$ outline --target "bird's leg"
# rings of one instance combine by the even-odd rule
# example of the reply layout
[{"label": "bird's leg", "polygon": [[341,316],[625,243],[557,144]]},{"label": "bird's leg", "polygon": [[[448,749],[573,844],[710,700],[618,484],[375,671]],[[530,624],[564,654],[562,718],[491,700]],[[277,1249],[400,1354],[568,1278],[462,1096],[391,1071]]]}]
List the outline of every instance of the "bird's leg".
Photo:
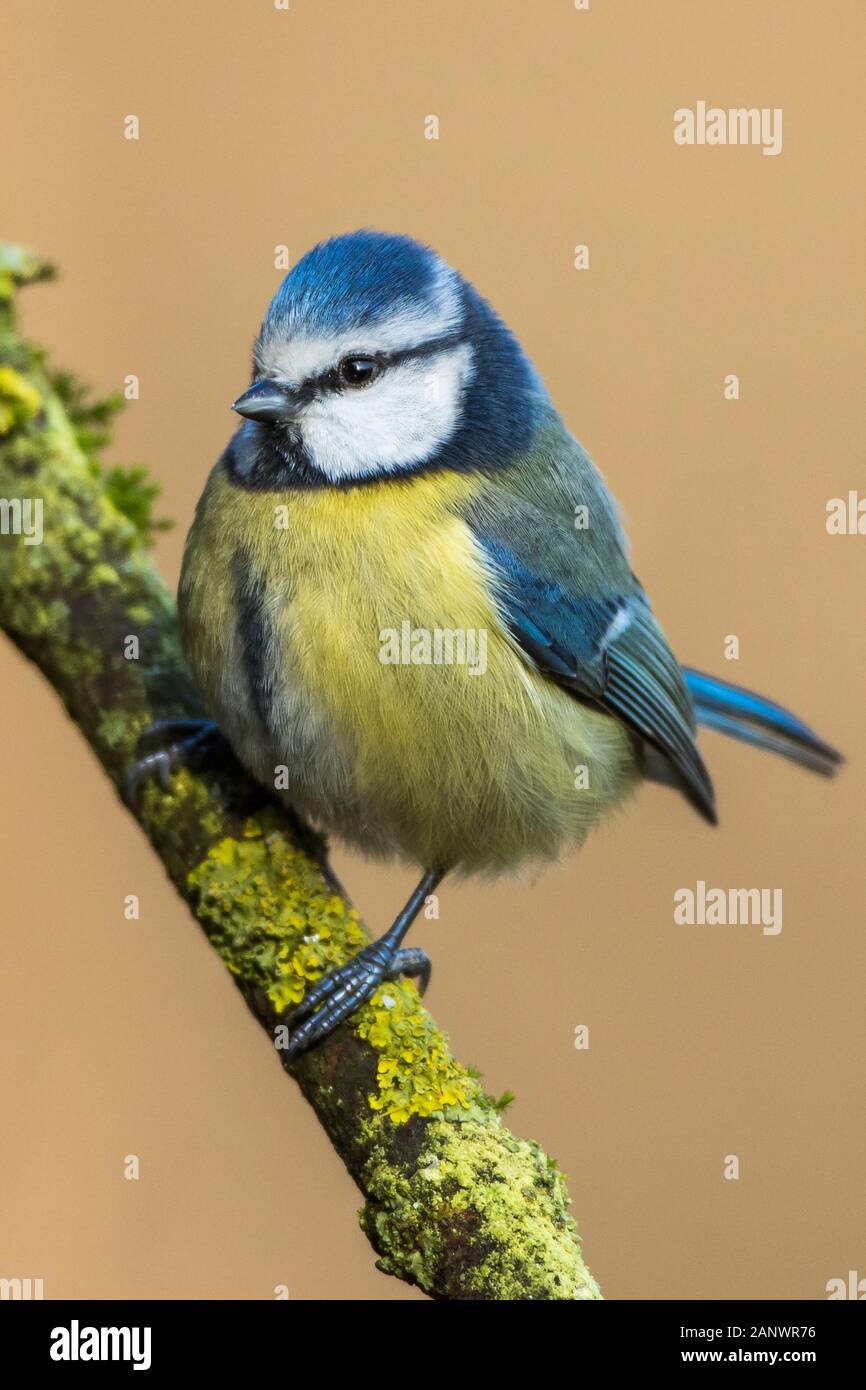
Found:
[{"label": "bird's leg", "polygon": [[425,952],[418,948],[402,948],[402,940],[427,898],[444,876],[444,870],[434,870],[425,874],[389,930],[346,964],[327,973],[310,990],[288,1019],[290,1035],[284,1054],[291,1059],[322,1040],[343,1020],[369,999],[383,982],[402,974],[419,978],[422,995],[429,982],[432,966]]},{"label": "bird's leg", "polygon": [[[124,784],[124,798],[130,805],[134,802],[143,784],[153,777],[157,778],[164,792],[169,793],[171,773],[185,766],[199,766],[224,739],[216,724],[208,720],[178,719],[157,721],[146,729],[139,740],[138,750],[141,754],[128,772]],[[144,753],[141,748],[153,742],[162,743],[153,751]]]}]

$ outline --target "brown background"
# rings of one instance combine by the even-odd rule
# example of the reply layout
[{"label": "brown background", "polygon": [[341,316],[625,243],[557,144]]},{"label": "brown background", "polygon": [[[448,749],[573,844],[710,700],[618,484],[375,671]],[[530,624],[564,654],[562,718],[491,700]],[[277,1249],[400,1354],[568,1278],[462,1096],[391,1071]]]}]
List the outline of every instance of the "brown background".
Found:
[{"label": "brown background", "polygon": [[[272,248],[286,242],[294,258],[323,236],[368,224],[425,238],[476,282],[523,339],[570,424],[603,468],[629,518],[637,568],[682,659],[781,697],[844,749],[851,763],[835,785],[707,734],[723,824],[713,832],[673,795],[649,787],[574,860],[534,884],[446,888],[439,923],[422,923],[412,937],[436,958],[431,1003],[460,1056],[481,1066],[490,1090],[515,1089],[512,1127],[541,1141],[567,1171],[589,1263],[609,1298],[822,1297],[827,1279],[865,1268],[863,1120],[863,602],[866,538],[826,535],[825,502],[863,484],[862,398],[862,4],[597,0],[582,14],[568,0],[326,3],[224,0],[120,6],[113,0],[11,5],[4,23],[2,236],[31,243],[62,264],[60,283],[28,292],[26,328],[103,393],[139,373],[142,397],[123,414],[112,458],[147,461],[164,486],[164,511],[179,523],[156,551],[163,574],[175,583],[183,537],[206,473],[234,425],[227,405],[247,382],[249,346],[277,281]],[[141,837],[38,675],[3,645],[2,818],[0,1276],[44,1277],[46,1296],[269,1297],[280,1282],[297,1298],[420,1298],[378,1272],[354,1219],[359,1197]],[[698,102],[784,108],[784,149],[675,147],[673,110]],[[709,885],[782,887],[784,928],[674,926],[672,892],[703,878]],[[408,875],[337,856],[337,865],[372,925],[384,926],[409,886]],[[738,1183],[723,1180],[723,1158],[735,1153],[743,1165]],[[590,244],[590,272],[571,268],[576,242]],[[123,897],[141,895],[141,922],[123,920]],[[741,401],[722,399],[726,373],[741,375]],[[125,1154],[141,1156],[140,1182],[122,1179]],[[122,139],[122,119],[140,116],[140,142]],[[740,636],[740,661],[723,660],[725,635]],[[590,1026],[590,1052],[573,1049],[578,1023]],[[422,138],[429,113],[442,122],[439,142]]]}]

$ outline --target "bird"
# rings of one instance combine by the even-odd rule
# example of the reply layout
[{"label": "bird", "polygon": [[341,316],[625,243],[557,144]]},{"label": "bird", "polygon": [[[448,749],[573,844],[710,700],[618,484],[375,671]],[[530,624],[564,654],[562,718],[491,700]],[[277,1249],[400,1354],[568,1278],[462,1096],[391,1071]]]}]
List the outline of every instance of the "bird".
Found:
[{"label": "bird", "polygon": [[699,725],[786,757],[819,774],[835,773],[842,756],[793,714],[760,695],[679,664],[632,566],[619,510],[600,472],[565,423],[519,340],[471,282],[430,247],[407,236],[366,229],[325,239],[296,262],[273,295],[253,347],[251,384],[231,405],[240,422],[204,487],[186,543],[178,599],[182,646],[210,718],[172,743],[172,755],[218,732],[250,774],[304,817],[369,856],[412,864],[421,873],[417,887],[386,933],[316,982],[289,1017],[289,1060],[319,1043],[391,978],[414,978],[423,994],[432,968],[426,953],[403,943],[412,922],[446,874],[490,876],[543,866],[575,848],[645,780],[673,786],[710,825],[717,821],[713,784],[696,740]]}]

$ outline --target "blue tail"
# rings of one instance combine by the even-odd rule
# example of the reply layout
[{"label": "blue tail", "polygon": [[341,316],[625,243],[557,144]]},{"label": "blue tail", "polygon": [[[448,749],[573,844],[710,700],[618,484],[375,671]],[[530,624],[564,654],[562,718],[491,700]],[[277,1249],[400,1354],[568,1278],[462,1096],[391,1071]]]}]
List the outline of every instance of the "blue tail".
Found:
[{"label": "blue tail", "polygon": [[832,776],[844,760],[839,752],[826,743],[796,717],[778,705],[757,694],[694,670],[684,668],[683,674],[694,705],[697,722],[701,725],[786,757],[816,772]]}]

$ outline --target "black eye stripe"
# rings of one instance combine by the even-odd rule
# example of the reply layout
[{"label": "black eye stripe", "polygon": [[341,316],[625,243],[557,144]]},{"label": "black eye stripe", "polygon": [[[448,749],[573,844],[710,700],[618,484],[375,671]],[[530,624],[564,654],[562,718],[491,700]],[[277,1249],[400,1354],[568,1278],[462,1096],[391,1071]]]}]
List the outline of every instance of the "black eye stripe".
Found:
[{"label": "black eye stripe", "polygon": [[414,346],[382,354],[383,365],[396,365],[402,362],[417,357],[431,356],[458,345],[466,340],[466,335],[459,331],[431,339]]},{"label": "black eye stripe", "polygon": [[[467,341],[467,335],[459,330],[412,346],[392,351],[374,352],[359,349],[342,354],[341,361],[354,357],[374,359],[383,370],[416,358],[431,356]],[[295,392],[299,404],[306,404],[318,397],[330,392],[342,392],[348,389],[340,379],[339,364],[305,380]]]}]

